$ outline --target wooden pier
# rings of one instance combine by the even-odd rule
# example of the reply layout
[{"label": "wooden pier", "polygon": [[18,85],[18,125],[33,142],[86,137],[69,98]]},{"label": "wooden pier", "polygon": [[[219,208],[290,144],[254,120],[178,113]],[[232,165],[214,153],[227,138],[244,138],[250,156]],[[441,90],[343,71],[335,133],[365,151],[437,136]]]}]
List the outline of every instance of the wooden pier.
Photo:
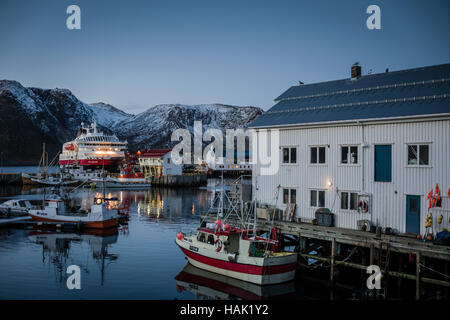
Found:
[{"label": "wooden pier", "polygon": [[[327,227],[304,223],[281,221],[270,222],[264,219],[258,219],[257,225],[260,233],[268,232],[275,226],[281,247],[294,246],[299,255],[299,265],[305,266],[311,259],[318,264],[326,264],[330,269],[330,283],[334,282],[336,268],[341,266],[360,270],[366,272],[368,265],[378,265],[383,273],[383,278],[392,277],[416,281],[416,299],[420,299],[421,293],[421,283],[428,283],[450,289],[450,275],[449,271],[450,259],[450,247],[434,244],[430,241],[425,242],[410,236],[402,235],[390,235],[384,234],[378,235],[374,233],[333,227]],[[406,254],[411,260],[414,256],[415,273],[402,271],[401,264]],[[357,248],[360,252],[360,260],[349,258]],[[228,222],[233,225],[238,223],[237,219],[229,218]],[[207,216],[206,221],[213,222],[217,217]],[[350,255],[344,254],[342,249],[345,245],[347,252],[351,251]],[[421,276],[424,271],[428,271],[428,277]],[[440,266],[440,271],[435,270],[436,266]],[[396,259],[390,258],[393,253]],[[430,274],[436,276],[431,278]]]},{"label": "wooden pier", "polygon": [[159,177],[152,176],[150,181],[152,186],[169,187],[195,187],[202,186],[207,184],[207,174],[184,174],[182,175],[163,175]]},{"label": "wooden pier", "polygon": [[3,172],[1,173],[0,174],[0,185],[22,185],[22,177],[21,173],[7,173]]}]

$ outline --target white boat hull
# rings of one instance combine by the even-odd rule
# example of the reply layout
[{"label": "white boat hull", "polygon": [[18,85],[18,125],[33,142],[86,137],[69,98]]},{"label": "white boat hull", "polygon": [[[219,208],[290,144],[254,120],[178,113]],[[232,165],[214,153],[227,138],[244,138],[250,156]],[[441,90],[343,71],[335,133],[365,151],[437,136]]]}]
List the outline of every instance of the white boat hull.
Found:
[{"label": "white boat hull", "polygon": [[176,239],[176,243],[187,257],[188,261],[195,267],[236,279],[260,285],[264,285],[281,283],[291,281],[295,278],[295,274],[297,262],[297,255],[293,253],[288,255],[273,257],[250,257],[243,255],[238,257],[235,262],[228,261],[228,254],[222,251],[218,252],[215,250],[206,250],[200,246],[202,245],[193,241]]}]

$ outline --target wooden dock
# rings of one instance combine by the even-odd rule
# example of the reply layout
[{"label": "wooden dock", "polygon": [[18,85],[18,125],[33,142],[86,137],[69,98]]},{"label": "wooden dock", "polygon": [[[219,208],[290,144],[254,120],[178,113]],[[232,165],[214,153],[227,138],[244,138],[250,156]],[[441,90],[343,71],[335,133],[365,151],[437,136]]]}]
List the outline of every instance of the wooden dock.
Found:
[{"label": "wooden dock", "polygon": [[3,172],[1,173],[0,174],[0,185],[22,185],[22,177],[21,173],[7,173]]},{"label": "wooden dock", "polygon": [[[326,227],[305,223],[300,223],[280,221],[275,221],[274,225],[281,234],[296,235],[313,239],[317,239],[329,241],[334,241],[338,243],[370,248],[371,247],[379,248],[382,243],[389,243],[391,251],[408,254],[420,252],[423,257],[430,257],[450,261],[450,247],[434,244],[428,241],[426,242],[418,240],[413,237],[398,235],[391,235],[381,234],[379,238],[375,233],[366,232],[362,231],[332,227]],[[262,230],[267,231],[271,227],[269,222],[258,219],[258,226],[262,226]]]},{"label": "wooden dock", "polygon": [[[378,265],[384,274],[383,278],[394,277],[401,279],[407,279],[416,281],[416,299],[420,299],[421,291],[421,283],[428,283],[450,289],[450,275],[448,271],[450,262],[450,246],[437,245],[429,241],[424,242],[413,237],[404,235],[392,235],[382,234],[378,236],[374,233],[342,228],[320,226],[309,223],[303,223],[280,221],[271,222],[263,219],[258,219],[257,223],[259,232],[268,232],[275,226],[281,244],[287,246],[295,246],[295,251],[299,253],[300,258],[305,264],[310,258],[319,263],[326,263],[330,269],[330,281],[334,282],[335,268],[339,266],[347,267],[366,271],[369,265]],[[394,266],[396,261],[389,260],[390,253],[397,254],[396,258],[401,261],[402,257],[406,256],[415,258],[415,273],[407,273],[398,266]],[[360,250],[362,256],[361,261],[345,258],[341,252],[341,246]],[[436,277],[423,277],[422,274],[425,270],[431,273]],[[205,221],[213,222],[217,219],[211,215],[206,217]],[[445,271],[438,272],[434,269],[436,265],[443,266]],[[238,224],[238,219],[228,219],[229,224]],[[321,254],[317,253],[318,246],[326,250]]]}]

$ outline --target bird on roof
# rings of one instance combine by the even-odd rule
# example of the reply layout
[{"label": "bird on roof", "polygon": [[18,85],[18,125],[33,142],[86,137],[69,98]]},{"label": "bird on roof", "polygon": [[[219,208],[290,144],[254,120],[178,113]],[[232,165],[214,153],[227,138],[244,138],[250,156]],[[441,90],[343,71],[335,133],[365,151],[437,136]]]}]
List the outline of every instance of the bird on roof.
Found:
[{"label": "bird on roof", "polygon": [[353,66],[358,66],[359,65],[359,61],[358,61],[354,63]]}]

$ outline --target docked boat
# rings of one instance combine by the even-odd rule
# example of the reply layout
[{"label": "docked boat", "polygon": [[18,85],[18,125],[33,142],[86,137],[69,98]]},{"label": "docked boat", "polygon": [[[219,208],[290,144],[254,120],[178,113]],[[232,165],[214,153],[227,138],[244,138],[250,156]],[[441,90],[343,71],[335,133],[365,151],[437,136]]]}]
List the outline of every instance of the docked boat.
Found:
[{"label": "docked boat", "polygon": [[136,172],[132,165],[126,162],[120,170],[120,174],[117,176],[110,175],[105,177],[97,178],[93,178],[92,181],[96,186],[100,186],[104,185],[105,188],[110,188],[133,189],[148,189],[151,185],[149,179],[144,176],[144,173],[140,172]]},{"label": "docked boat", "polygon": [[54,186],[75,185],[79,183],[79,181],[75,180],[68,176],[63,175],[63,173],[56,173],[50,174],[48,169],[57,164],[56,163],[58,154],[49,162],[48,159],[48,154],[45,143],[43,143],[41,157],[38,166],[37,172],[31,173],[22,173],[21,175],[22,183],[25,185],[33,185]]},{"label": "docked boat", "polygon": [[[278,243],[276,236],[276,230],[272,229],[270,238],[257,235],[256,203],[252,202],[252,209],[246,215],[253,215],[253,229],[249,228],[251,220],[238,226],[230,226],[225,219],[221,220],[224,215],[223,209],[217,213],[217,220],[213,223],[207,223],[203,220],[195,235],[188,235],[178,233],[175,241],[192,265],[199,268],[226,276],[260,285],[283,283],[294,280],[297,263],[297,254],[293,252],[277,251]],[[223,200],[223,187],[221,194]]]},{"label": "docked boat", "polygon": [[118,199],[107,199],[103,197],[94,198],[94,204],[87,210],[82,210],[78,207],[70,207],[67,199],[58,196],[54,196],[51,198],[45,200],[45,204],[43,208],[29,210],[29,214],[35,222],[74,223],[79,224],[84,228],[89,228],[100,229],[116,227],[118,226],[117,208],[114,208],[109,205],[109,201],[115,201]]},{"label": "docked boat", "polygon": [[146,179],[132,179],[132,181],[122,181],[118,178],[110,177],[111,178],[97,179],[93,179],[92,182],[97,186],[101,186],[103,183],[105,188],[109,188],[130,189],[145,189],[150,187],[151,183]]},{"label": "docked boat", "polygon": [[55,177],[49,176],[51,177],[44,178],[30,177],[31,181],[36,183],[36,184],[48,186],[71,186],[76,185],[81,183],[80,181],[71,179],[72,178],[67,179]]},{"label": "docked boat", "polygon": [[23,199],[10,199],[12,200],[8,200],[0,205],[0,213],[1,215],[20,216],[28,215],[29,211],[29,210],[33,208],[32,204],[27,200]]}]

